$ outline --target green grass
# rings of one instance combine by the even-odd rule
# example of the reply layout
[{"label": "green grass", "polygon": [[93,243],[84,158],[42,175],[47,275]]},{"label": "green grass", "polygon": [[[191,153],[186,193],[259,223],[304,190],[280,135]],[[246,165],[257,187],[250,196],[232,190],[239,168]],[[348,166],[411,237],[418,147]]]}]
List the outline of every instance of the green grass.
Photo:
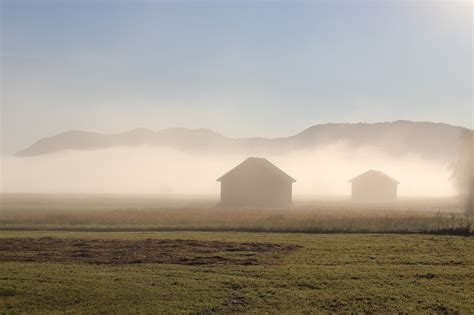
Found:
[{"label": "green grass", "polygon": [[[7,313],[214,313],[254,312],[263,313],[346,313],[355,312],[396,313],[474,313],[474,242],[472,236],[453,236],[433,234],[457,234],[472,235],[471,217],[463,216],[460,204],[452,199],[417,200],[407,199],[388,205],[357,205],[342,199],[298,200],[293,207],[286,209],[224,209],[215,207],[216,198],[140,196],[78,195],[1,195],[0,228],[0,246],[3,238],[37,238],[44,237],[86,239],[174,239],[233,242],[251,242],[299,245],[299,249],[282,254],[258,254],[258,265],[248,265],[212,263],[199,265],[144,263],[112,264],[82,263],[73,259],[39,262],[2,261],[0,252],[0,314]],[[211,256],[240,255],[236,253],[207,253]]]},{"label": "green grass", "polygon": [[317,234],[185,232],[100,232],[0,231],[0,238],[11,237],[46,237],[93,239],[140,239],[144,238],[214,240],[236,242],[259,242],[300,245],[302,248],[281,257],[276,262],[257,265],[212,265],[190,266],[167,264],[100,265],[81,263],[62,263],[6,262],[0,263],[0,313],[30,312],[127,313],[135,312],[156,313],[209,313],[215,311],[231,313],[238,311],[247,312],[299,313],[316,312],[369,312],[384,313],[405,312],[474,313],[474,242],[472,237],[375,234]]}]

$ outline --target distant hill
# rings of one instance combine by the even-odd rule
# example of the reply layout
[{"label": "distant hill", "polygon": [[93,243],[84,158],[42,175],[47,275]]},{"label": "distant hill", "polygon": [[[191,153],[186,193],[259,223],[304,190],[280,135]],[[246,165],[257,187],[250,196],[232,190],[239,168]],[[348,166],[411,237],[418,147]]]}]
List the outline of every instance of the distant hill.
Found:
[{"label": "distant hill", "polygon": [[401,121],[393,122],[369,123],[335,123],[315,125],[295,135],[281,138],[230,138],[207,129],[196,129],[174,128],[155,131],[144,129],[136,129],[122,133],[110,135],[84,131],[68,131],[51,137],[40,139],[29,147],[17,153],[18,156],[35,156],[67,150],[89,150],[119,147],[132,147],[145,145],[156,147],[168,147],[191,153],[200,153],[205,152],[211,154],[240,153],[252,154],[281,153],[304,149],[311,149],[342,141],[355,149],[364,146],[374,147],[385,153],[392,155],[413,154],[432,159],[447,162],[455,159],[461,134],[469,129],[440,123]]}]

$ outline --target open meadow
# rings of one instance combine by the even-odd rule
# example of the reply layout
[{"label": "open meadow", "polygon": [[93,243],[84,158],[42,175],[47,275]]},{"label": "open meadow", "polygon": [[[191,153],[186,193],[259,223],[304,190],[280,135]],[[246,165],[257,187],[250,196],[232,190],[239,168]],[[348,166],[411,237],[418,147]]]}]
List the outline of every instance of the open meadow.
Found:
[{"label": "open meadow", "polygon": [[472,313],[474,309],[474,248],[470,218],[463,215],[455,201],[446,199],[432,200],[403,200],[396,204],[363,206],[338,199],[298,200],[291,209],[224,209],[217,207],[214,197],[179,197],[74,195],[3,195],[0,221],[0,313],[89,312],[195,313],[272,312],[282,313],[333,312],[380,312]]},{"label": "open meadow", "polygon": [[1,196],[0,230],[57,230],[80,231],[214,231],[332,233],[410,233],[465,235],[473,234],[472,219],[463,213],[463,205],[455,199],[447,198],[427,199],[403,198],[394,203],[378,204],[370,204],[354,203],[345,197],[296,198],[292,207],[276,209],[254,208],[231,208],[218,206],[218,196],[141,195],[44,195],[7,194]]},{"label": "open meadow", "polygon": [[472,238],[453,236],[370,234],[307,234],[220,232],[92,232],[11,231],[1,232],[0,313],[88,312],[125,313],[230,313],[240,311],[291,313],[320,312],[386,312],[472,313],[474,309],[474,243]]}]

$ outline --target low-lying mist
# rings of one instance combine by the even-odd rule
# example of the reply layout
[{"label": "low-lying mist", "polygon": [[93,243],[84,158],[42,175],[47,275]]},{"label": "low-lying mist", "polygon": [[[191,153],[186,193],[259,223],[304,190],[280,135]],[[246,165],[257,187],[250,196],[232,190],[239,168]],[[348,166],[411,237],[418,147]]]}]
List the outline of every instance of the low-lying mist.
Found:
[{"label": "low-lying mist", "polygon": [[[2,183],[1,192],[6,193],[90,193],[187,194],[219,194],[219,183],[215,180],[249,156],[244,154],[238,155],[187,154],[180,151],[164,148],[140,147],[124,147],[93,151],[70,151],[27,158],[11,156],[2,156]],[[347,181],[370,168],[380,170],[400,181],[399,196],[447,196],[455,194],[450,178],[449,166],[413,155],[397,156],[389,156],[372,147],[350,148],[343,143],[339,143],[311,150],[297,151],[286,154],[263,156],[297,180],[293,187],[294,195],[350,195],[350,185]]]}]

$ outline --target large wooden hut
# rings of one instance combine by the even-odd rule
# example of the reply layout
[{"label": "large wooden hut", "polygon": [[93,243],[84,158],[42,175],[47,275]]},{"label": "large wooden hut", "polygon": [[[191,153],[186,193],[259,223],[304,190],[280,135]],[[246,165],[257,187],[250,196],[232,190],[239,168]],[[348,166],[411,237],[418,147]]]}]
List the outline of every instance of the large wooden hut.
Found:
[{"label": "large wooden hut", "polygon": [[261,158],[250,157],[216,180],[221,183],[221,198],[220,205],[225,206],[248,206],[271,207],[281,207],[291,205],[292,201],[292,185],[295,180],[291,177],[266,159]]}]

